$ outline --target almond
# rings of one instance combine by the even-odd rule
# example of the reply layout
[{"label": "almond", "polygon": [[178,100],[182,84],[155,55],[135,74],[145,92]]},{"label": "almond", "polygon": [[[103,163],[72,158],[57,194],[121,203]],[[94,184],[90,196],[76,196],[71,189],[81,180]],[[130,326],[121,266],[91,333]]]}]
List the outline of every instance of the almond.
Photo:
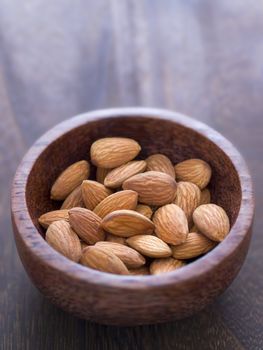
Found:
[{"label": "almond", "polygon": [[93,164],[99,167],[106,168],[114,168],[126,163],[133,159],[137,156],[141,149],[140,145],[134,140],[129,138],[115,137],[106,138],[100,139],[94,142],[91,147],[90,151],[91,159]]},{"label": "almond", "polygon": [[174,202],[177,205],[183,210],[186,215],[189,224],[193,223],[192,222],[192,215],[194,211],[199,204],[200,200],[201,192],[198,186],[193,183],[189,182],[181,182],[177,183],[177,193]]},{"label": "almond", "polygon": [[139,197],[139,201],[144,204],[152,205],[156,205],[160,206],[171,202],[175,199],[177,185],[175,180],[170,176],[164,173],[160,172],[153,171],[149,171],[144,173],[138,174],[126,180],[123,184],[123,189],[128,190],[133,190],[137,192]]},{"label": "almond", "polygon": [[132,237],[131,237],[126,240],[127,244],[142,254],[148,257],[158,258],[167,257],[171,256],[172,254],[171,248],[164,242],[162,240],[155,236],[149,235],[137,235]]},{"label": "almond", "polygon": [[106,241],[110,242],[117,243],[121,244],[126,245],[126,239],[123,237],[116,236],[112,234],[108,233],[107,233],[106,237]]},{"label": "almond", "polygon": [[211,201],[211,195],[209,189],[206,188],[202,190],[201,193],[200,201],[199,205],[205,204],[209,204]]},{"label": "almond", "polygon": [[82,199],[81,186],[78,186],[67,196],[63,203],[61,207],[61,209],[70,209],[74,207],[84,207],[84,204]]},{"label": "almond", "polygon": [[95,207],[94,212],[95,213],[102,218],[106,216],[108,214],[116,210],[126,209],[130,210],[134,210],[136,208],[138,196],[136,192],[129,190],[125,191],[123,191],[117,192],[107,197],[102,201]]},{"label": "almond", "polygon": [[151,263],[150,268],[150,273],[154,275],[159,274],[170,272],[175,270],[185,265],[186,264],[182,261],[175,259],[171,257],[167,257],[169,258],[156,259]]},{"label": "almond", "polygon": [[132,210],[118,210],[108,214],[108,215],[103,218],[102,222],[102,226],[105,231],[109,232],[118,236],[125,237],[129,237],[138,234],[150,234],[153,232],[154,226],[153,222],[147,218],[143,215],[136,212]]},{"label": "almond", "polygon": [[226,236],[229,233],[230,227],[229,219],[224,209],[218,205],[212,204],[206,204],[200,206],[195,210],[193,214],[193,218],[194,222],[197,227],[203,234],[209,238],[214,241],[221,242]]},{"label": "almond", "polygon": [[124,275],[128,275],[129,271],[123,262],[114,254],[110,252],[107,252],[95,246],[89,246],[83,250],[82,256],[80,262],[82,264],[93,269],[105,272]]},{"label": "almond", "polygon": [[56,221],[51,224],[48,228],[46,234],[46,240],[50,246],[63,255],[69,259],[78,262],[81,256],[81,244],[79,239],[77,235],[71,228],[68,222],[64,220],[59,220],[61,221]]},{"label": "almond", "polygon": [[106,176],[112,169],[100,168],[99,166],[96,171],[96,178],[97,182],[104,184],[104,180]]},{"label": "almond", "polygon": [[197,227],[195,226],[197,225],[193,225],[189,231],[189,233],[192,232],[200,233]]},{"label": "almond", "polygon": [[131,275],[148,275],[150,274],[149,269],[148,267],[144,266],[142,267],[141,267],[134,269],[129,269],[130,276]]},{"label": "almond", "polygon": [[70,166],[63,171],[56,180],[51,189],[51,199],[56,200],[63,200],[78,186],[82,183],[82,181],[88,178],[90,170],[90,167],[88,162],[84,160],[75,163]]},{"label": "almond", "polygon": [[146,162],[142,160],[138,161],[131,161],[116,168],[110,171],[106,176],[104,181],[104,185],[111,188],[117,188],[121,186],[124,181],[133,176],[144,171],[146,168]]},{"label": "almond", "polygon": [[87,209],[83,208],[73,208],[69,210],[69,223],[80,238],[89,244],[93,244],[99,241],[104,240],[105,236],[104,232],[100,226],[101,224],[101,218],[91,211]]},{"label": "almond", "polygon": [[205,188],[209,182],[211,177],[212,172],[211,169],[210,165],[206,162],[200,159],[189,159],[179,163],[175,166],[175,170],[177,178],[177,180],[182,181],[186,181],[191,182],[195,184],[201,189]]},{"label": "almond", "polygon": [[49,225],[56,221],[61,220],[68,220],[69,217],[67,208],[62,210],[57,210],[51,211],[41,215],[38,220],[38,221],[42,227],[43,226],[44,228],[48,228]]},{"label": "almond", "polygon": [[102,184],[98,182],[90,180],[84,180],[82,183],[81,187],[82,193],[82,197],[86,208],[92,210],[104,199],[110,195],[112,194],[112,190],[108,189]]},{"label": "almond", "polygon": [[151,219],[153,212],[150,206],[140,204],[139,203],[135,209],[137,212],[145,216],[149,219]]},{"label": "almond", "polygon": [[194,232],[190,232],[192,233],[189,233],[186,240],[183,244],[176,246],[172,247],[173,257],[177,259],[190,259],[206,253],[215,247],[216,243],[212,241],[205,236],[199,233]]},{"label": "almond", "polygon": [[145,258],[139,253],[135,250],[127,246],[121,244],[109,242],[97,242],[95,246],[106,252],[111,252],[121,259],[125,265],[129,268],[137,268],[145,264]]},{"label": "almond", "polygon": [[147,171],[156,171],[165,173],[169,175],[173,178],[175,178],[175,171],[173,166],[172,163],[168,157],[162,154],[155,154],[150,156],[146,159],[147,167]]},{"label": "almond", "polygon": [[157,236],[165,242],[170,244],[177,245],[182,243],[186,240],[188,232],[188,224],[186,216],[182,209],[178,206],[174,204],[168,204],[158,209],[154,214],[153,221],[155,225],[155,232]]}]

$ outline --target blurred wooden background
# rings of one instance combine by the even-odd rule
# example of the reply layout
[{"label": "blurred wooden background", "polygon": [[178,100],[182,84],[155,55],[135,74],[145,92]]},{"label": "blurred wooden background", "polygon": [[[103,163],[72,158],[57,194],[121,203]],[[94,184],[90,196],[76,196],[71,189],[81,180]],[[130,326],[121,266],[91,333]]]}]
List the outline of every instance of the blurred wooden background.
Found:
[{"label": "blurred wooden background", "polygon": [[[0,0],[0,228],[0,348],[4,350],[15,349],[139,349],[221,349],[263,349],[263,241],[262,226],[263,188],[262,184],[263,162],[263,0],[257,0],[137,0],[95,0],[56,1],[32,0]],[[242,152],[251,170],[255,184],[257,205],[257,213],[253,239],[247,260],[237,279],[218,301],[196,316],[182,321],[167,324],[132,328],[121,328],[101,326],[73,318],[48,303],[32,285],[25,273],[17,255],[13,240],[9,214],[9,189],[14,172],[22,156],[38,136],[57,123],[78,113],[98,108],[138,105],[170,108],[194,117],[207,123],[228,137]]]}]

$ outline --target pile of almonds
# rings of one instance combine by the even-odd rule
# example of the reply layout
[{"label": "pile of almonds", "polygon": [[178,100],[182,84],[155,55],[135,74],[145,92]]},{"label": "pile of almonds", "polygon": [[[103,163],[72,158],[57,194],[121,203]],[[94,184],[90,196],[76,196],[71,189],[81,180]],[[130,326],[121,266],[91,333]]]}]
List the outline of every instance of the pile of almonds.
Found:
[{"label": "pile of almonds", "polygon": [[46,230],[46,241],[56,250],[68,258],[91,268],[106,272],[127,275],[138,275],[159,274],[177,269],[185,265],[189,260],[204,254],[214,248],[217,243],[223,240],[230,230],[229,218],[223,208],[211,202],[208,186],[212,173],[210,165],[201,159],[191,159],[180,162],[174,166],[169,158],[162,154],[153,154],[145,160],[135,160],[141,149],[140,145],[133,139],[113,137],[100,139],[93,143],[90,150],[91,163],[97,167],[96,181],[88,180],[90,173],[90,164],[85,159],[74,163],[62,172],[51,188],[51,200],[62,201],[61,209],[45,213],[39,218],[39,222]]}]

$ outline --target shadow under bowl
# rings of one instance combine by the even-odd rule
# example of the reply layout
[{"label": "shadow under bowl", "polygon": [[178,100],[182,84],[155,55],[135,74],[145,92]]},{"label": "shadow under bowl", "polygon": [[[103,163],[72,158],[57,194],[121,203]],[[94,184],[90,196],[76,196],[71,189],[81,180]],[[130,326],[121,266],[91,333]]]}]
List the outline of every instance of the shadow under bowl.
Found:
[{"label": "shadow under bowl", "polygon": [[[15,175],[12,191],[12,218],[15,238],[18,251],[23,264],[31,280],[40,291],[55,304],[65,310],[79,317],[104,324],[133,325],[163,322],[186,317],[202,309],[225,290],[233,280],[242,266],[249,246],[254,210],[254,203],[251,179],[243,158],[230,142],[217,132],[204,124],[180,114],[164,110],[144,108],[120,108],[89,112],[68,120],[56,126],[40,138],[31,148],[22,161]],[[122,276],[105,273],[90,269],[73,262],[64,257],[51,248],[44,239],[44,232],[38,223],[38,217],[45,212],[58,208],[58,204],[50,200],[49,195],[51,186],[59,173],[72,163],[82,159],[89,159],[89,148],[95,140],[108,136],[120,136],[133,138],[139,142],[142,147],[140,158],[144,158],[153,153],[164,153],[175,163],[190,158],[201,158],[211,165],[213,173],[210,186],[213,201],[225,209],[231,221],[231,231],[224,241],[209,253],[186,266],[173,272],[152,276]],[[90,175],[94,177],[94,168]]]}]

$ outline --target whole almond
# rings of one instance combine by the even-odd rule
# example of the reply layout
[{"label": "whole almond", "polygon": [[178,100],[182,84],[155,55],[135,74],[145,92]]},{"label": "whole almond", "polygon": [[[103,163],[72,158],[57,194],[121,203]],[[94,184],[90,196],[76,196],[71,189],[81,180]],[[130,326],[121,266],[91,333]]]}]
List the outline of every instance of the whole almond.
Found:
[{"label": "whole almond", "polygon": [[57,210],[51,211],[41,215],[38,220],[38,221],[42,227],[43,226],[44,228],[48,228],[49,225],[56,221],[61,220],[68,220],[69,216],[68,211],[67,209],[63,209],[61,210]]},{"label": "whole almond", "polygon": [[189,182],[181,182],[177,183],[177,193],[174,202],[177,205],[183,210],[186,215],[189,224],[193,223],[192,222],[192,215],[197,206],[199,205],[200,201],[201,192],[198,186],[193,183]]},{"label": "whole almond", "polygon": [[88,178],[90,170],[90,167],[88,162],[84,160],[75,163],[70,166],[63,171],[56,180],[51,189],[51,199],[56,200],[63,200],[77,187],[82,183],[82,181]]},{"label": "whole almond", "polygon": [[212,241],[205,236],[199,233],[194,232],[190,232],[192,233],[189,233],[186,240],[183,244],[176,246],[172,247],[173,255],[174,258],[183,260],[186,259],[190,259],[206,253],[215,247],[216,243]]},{"label": "whole almond", "polygon": [[169,175],[173,178],[175,178],[175,171],[173,166],[172,163],[168,157],[162,154],[155,154],[150,156],[146,159],[147,167],[147,171],[156,171],[165,173]]},{"label": "whole almond", "polygon": [[101,227],[101,218],[91,211],[87,209],[83,208],[73,208],[69,210],[69,223],[80,238],[89,244],[93,244],[99,241],[104,240],[105,234]]},{"label": "whole almond", "polygon": [[149,269],[148,267],[144,266],[141,267],[133,269],[129,269],[130,275],[148,275],[150,274]]},{"label": "whole almond", "polygon": [[149,219],[151,219],[153,212],[150,206],[146,205],[138,204],[136,208],[135,209],[137,212],[145,216]]},{"label": "whole almond", "polygon": [[177,178],[177,180],[182,181],[186,181],[191,182],[195,184],[201,189],[205,188],[209,182],[211,177],[212,172],[211,169],[210,165],[206,162],[200,159],[189,159],[179,163],[175,166],[175,170]]},{"label": "whole almond", "polygon": [[171,176],[161,172],[149,171],[144,173],[138,174],[126,180],[123,184],[123,189],[128,190],[133,190],[137,192],[139,197],[139,201],[144,204],[153,205],[157,205],[159,206],[170,203],[174,200],[176,193],[177,185],[175,180]]},{"label": "whole almond", "polygon": [[109,232],[118,236],[125,237],[129,237],[137,234],[150,234],[153,232],[154,226],[153,222],[147,218],[143,215],[136,212],[132,210],[118,210],[113,212],[112,212],[105,216],[102,221],[102,226],[105,231]]},{"label": "whole almond", "polygon": [[137,205],[138,195],[135,191],[127,190],[128,191],[123,191],[117,192],[107,197],[102,201],[95,207],[94,212],[95,213],[102,218],[104,217],[108,214],[116,210],[126,209],[130,210],[134,210],[135,209]]},{"label": "whole almond", "polygon": [[74,207],[84,207],[84,202],[83,204],[81,189],[81,185],[80,185],[74,189],[66,198],[63,203],[61,207],[61,209],[70,209]]},{"label": "whole almond", "polygon": [[123,262],[114,254],[110,252],[107,252],[95,246],[89,246],[83,250],[81,258],[80,263],[90,268],[105,272],[124,275],[128,275],[129,271]]},{"label": "whole almond", "polygon": [[182,261],[178,260],[171,257],[168,258],[156,259],[151,263],[150,268],[150,273],[154,275],[159,274],[170,272],[175,270],[179,268],[184,266],[186,264]]},{"label": "whole almond", "polygon": [[182,209],[178,206],[174,204],[168,204],[158,209],[154,214],[153,221],[155,225],[155,232],[157,236],[165,242],[170,244],[177,245],[182,243],[186,240],[188,232],[188,224],[186,216]]},{"label": "whole almond", "polygon": [[104,185],[96,181],[88,180],[84,180],[82,183],[81,187],[82,193],[82,197],[86,208],[92,210],[104,199],[113,193],[112,192],[112,191],[104,186]]},{"label": "whole almond", "polygon": [[146,162],[142,160],[138,160],[140,161],[131,161],[116,168],[110,171],[106,176],[104,181],[104,185],[110,188],[117,188],[121,186],[124,181],[133,176],[144,171],[146,168]]},{"label": "whole almond", "polygon": [[224,209],[218,205],[212,204],[206,204],[200,206],[194,211],[193,216],[194,223],[201,232],[209,238],[214,241],[221,242],[226,236],[229,233],[230,227],[229,219]]},{"label": "whole almond", "polygon": [[129,138],[115,137],[107,138],[100,139],[94,142],[91,147],[90,152],[92,163],[98,167],[107,168],[114,168],[126,163],[133,159],[137,156],[141,149],[140,145],[134,140]]},{"label": "whole almond", "polygon": [[129,247],[121,244],[109,242],[97,242],[95,246],[107,252],[111,252],[121,259],[128,268],[137,268],[145,264],[145,258],[138,252],[132,248]]},{"label": "whole almond", "polygon": [[200,201],[199,205],[205,204],[209,204],[211,201],[211,196],[210,192],[208,188],[206,188],[202,190],[201,193]]},{"label": "whole almond", "polygon": [[81,256],[81,244],[79,239],[77,235],[71,228],[68,222],[64,220],[59,220],[61,221],[56,221],[51,224],[48,228],[46,234],[46,240],[50,246],[69,259],[78,262]]},{"label": "whole almond", "polygon": [[168,257],[172,255],[172,253],[171,249],[167,244],[157,237],[152,235],[135,235],[137,236],[130,237],[126,240],[127,244],[145,256],[155,258],[159,258]]},{"label": "whole almond", "polygon": [[112,169],[108,169],[99,167],[97,167],[96,174],[96,178],[97,182],[104,184],[104,180],[106,176]]},{"label": "whole almond", "polygon": [[109,242],[117,243],[125,245],[127,245],[126,243],[126,239],[123,237],[118,236],[108,233],[107,233],[106,237],[106,241]]}]

